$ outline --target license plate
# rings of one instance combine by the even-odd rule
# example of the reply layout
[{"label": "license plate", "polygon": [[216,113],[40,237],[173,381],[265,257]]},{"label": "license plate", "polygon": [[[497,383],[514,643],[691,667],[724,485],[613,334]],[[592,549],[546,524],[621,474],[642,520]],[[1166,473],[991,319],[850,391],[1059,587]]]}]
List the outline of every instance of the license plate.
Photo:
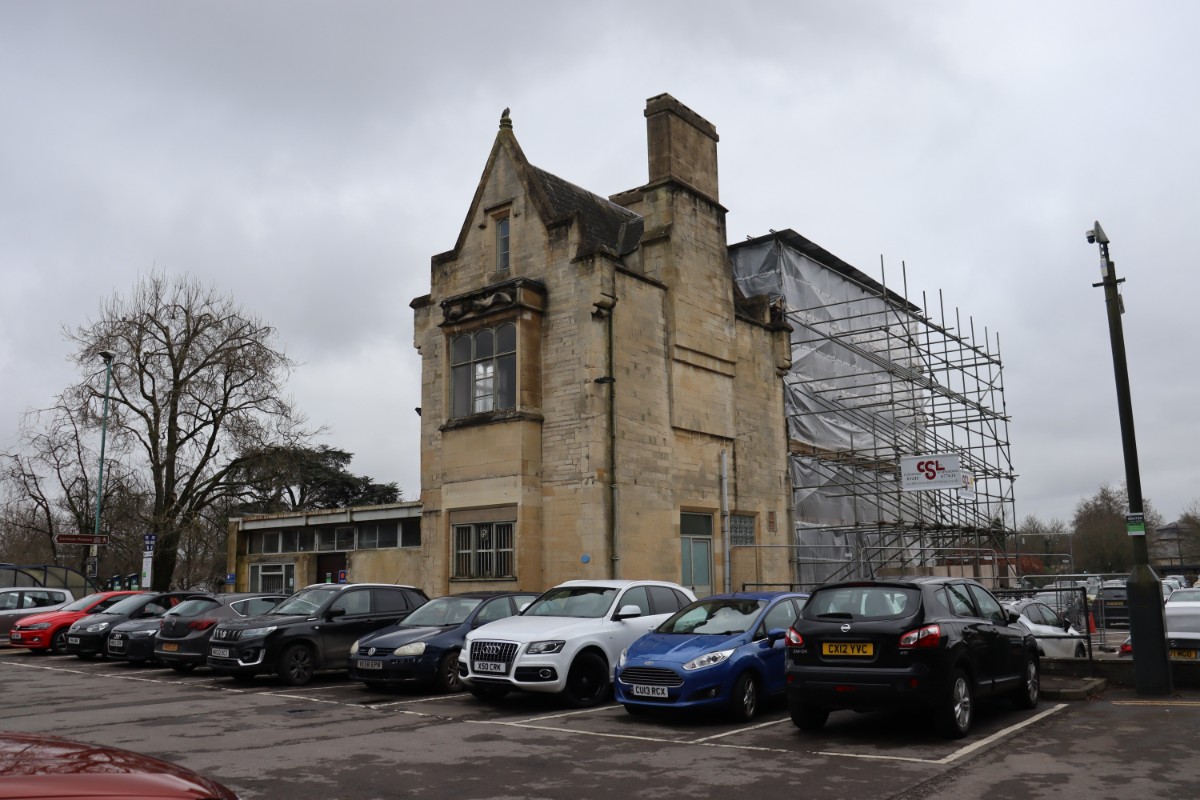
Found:
[{"label": "license plate", "polygon": [[19,640],[21,635],[17,632],[13,631],[10,631],[9,639],[14,641]]},{"label": "license plate", "polygon": [[475,672],[505,674],[507,671],[507,665],[502,662],[495,662],[477,661],[474,665]]},{"label": "license plate", "polygon": [[68,637],[67,640],[68,644],[78,644],[80,641],[79,637]]},{"label": "license plate", "polygon": [[164,652],[174,652],[178,651],[179,647],[178,643],[164,643],[163,648]]},{"label": "license plate", "polygon": [[220,658],[226,658],[230,657],[230,650],[227,648],[217,648],[213,647],[210,652],[212,656]]},{"label": "license plate", "polygon": [[664,686],[656,686],[636,685],[631,685],[631,694],[634,696],[647,697],[664,698],[668,697],[668,689]]},{"label": "license plate", "polygon": [[822,654],[826,656],[849,656],[868,657],[873,656],[873,643],[824,642],[822,646]]},{"label": "license plate", "polygon": [[125,645],[124,641],[120,640],[110,640],[108,644],[108,649],[111,651],[116,651],[123,650]]},{"label": "license plate", "polygon": [[1198,656],[1198,651],[1195,649],[1170,649],[1170,657],[1174,659],[1187,660],[1196,660]]},{"label": "license plate", "polygon": [[357,660],[356,665],[358,669],[367,670],[380,670],[384,667],[382,661],[368,660]]}]

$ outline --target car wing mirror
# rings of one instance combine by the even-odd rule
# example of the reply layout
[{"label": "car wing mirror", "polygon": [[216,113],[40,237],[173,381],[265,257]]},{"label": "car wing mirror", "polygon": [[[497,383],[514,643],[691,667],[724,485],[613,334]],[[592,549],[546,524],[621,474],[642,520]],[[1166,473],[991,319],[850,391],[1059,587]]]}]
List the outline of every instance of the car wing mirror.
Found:
[{"label": "car wing mirror", "polygon": [[633,604],[629,604],[620,608],[620,609],[613,619],[620,621],[625,619],[634,618],[642,616],[642,612],[640,608]]},{"label": "car wing mirror", "polygon": [[347,612],[345,608],[339,607],[329,609],[325,614],[325,619],[330,620],[340,617],[345,616]]},{"label": "car wing mirror", "polygon": [[1007,622],[1011,625],[1018,624],[1020,620],[1020,614],[1015,611],[1009,610],[1007,613]]},{"label": "car wing mirror", "polygon": [[767,631],[767,639],[768,643],[773,645],[776,641],[784,639],[786,635],[785,629],[781,628],[773,628]]}]

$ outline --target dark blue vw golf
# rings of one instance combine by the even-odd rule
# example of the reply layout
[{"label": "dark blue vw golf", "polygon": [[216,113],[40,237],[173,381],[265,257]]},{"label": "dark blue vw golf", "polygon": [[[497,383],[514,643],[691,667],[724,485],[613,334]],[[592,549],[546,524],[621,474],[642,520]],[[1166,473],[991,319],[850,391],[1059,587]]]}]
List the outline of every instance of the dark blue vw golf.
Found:
[{"label": "dark blue vw golf", "polygon": [[467,632],[492,621],[516,615],[539,595],[532,593],[495,593],[480,592],[457,594],[434,599],[414,611],[401,622],[370,634],[353,644],[348,662],[350,678],[364,682],[368,688],[377,689],[407,685],[424,685],[448,692],[461,690],[457,660]]}]

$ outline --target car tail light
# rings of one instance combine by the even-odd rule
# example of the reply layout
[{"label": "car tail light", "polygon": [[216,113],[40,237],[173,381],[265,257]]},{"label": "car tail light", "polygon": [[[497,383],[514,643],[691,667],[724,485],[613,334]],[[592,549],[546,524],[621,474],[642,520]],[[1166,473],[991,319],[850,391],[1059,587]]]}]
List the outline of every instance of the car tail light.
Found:
[{"label": "car tail light", "polygon": [[932,624],[908,632],[902,635],[899,640],[899,647],[904,648],[930,648],[939,646],[941,636],[940,625]]},{"label": "car tail light", "polygon": [[785,634],[786,647],[800,647],[804,646],[804,641],[802,636],[793,628],[789,627]]},{"label": "car tail light", "polygon": [[206,618],[193,620],[188,623],[188,628],[197,631],[204,631],[216,624],[217,620]]}]

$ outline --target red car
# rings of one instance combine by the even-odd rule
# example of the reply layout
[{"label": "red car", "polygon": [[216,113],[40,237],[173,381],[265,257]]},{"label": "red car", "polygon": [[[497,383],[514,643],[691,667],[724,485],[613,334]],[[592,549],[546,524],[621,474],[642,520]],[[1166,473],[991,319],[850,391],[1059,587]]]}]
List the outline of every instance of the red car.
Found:
[{"label": "red car", "polygon": [[115,748],[72,741],[36,734],[0,733],[0,798],[52,798],[56,800],[88,800],[94,798],[154,798],[158,800],[238,800],[237,795],[225,786],[185,768],[148,756]]},{"label": "red car", "polygon": [[16,647],[25,647],[36,653],[52,652],[56,654],[65,654],[67,632],[72,623],[90,614],[99,613],[124,597],[143,593],[136,591],[112,591],[90,594],[55,611],[23,617],[9,632],[9,645]]}]

